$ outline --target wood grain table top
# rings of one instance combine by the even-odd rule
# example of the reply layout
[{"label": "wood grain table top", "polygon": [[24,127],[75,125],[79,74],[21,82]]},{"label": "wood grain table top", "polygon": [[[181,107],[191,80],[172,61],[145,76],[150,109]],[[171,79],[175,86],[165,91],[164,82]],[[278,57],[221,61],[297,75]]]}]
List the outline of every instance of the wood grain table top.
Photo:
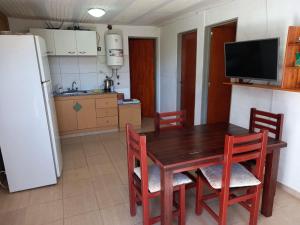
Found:
[{"label": "wood grain table top", "polygon": [[[242,135],[249,134],[249,130],[232,124],[224,123],[216,123],[218,124],[200,125],[189,128],[178,129],[163,131],[158,134],[151,132],[145,133],[147,140],[147,150],[149,155],[154,162],[165,168],[169,168],[189,163],[199,163],[209,161],[220,162],[223,160],[225,136],[226,134],[237,135]],[[288,145],[284,142],[270,137],[268,141],[268,152],[285,147]]]}]

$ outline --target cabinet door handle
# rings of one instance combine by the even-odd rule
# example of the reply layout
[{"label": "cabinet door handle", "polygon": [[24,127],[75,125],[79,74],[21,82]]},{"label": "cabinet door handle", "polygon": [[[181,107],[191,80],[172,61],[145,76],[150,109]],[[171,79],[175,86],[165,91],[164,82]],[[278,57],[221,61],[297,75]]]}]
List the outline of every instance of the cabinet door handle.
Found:
[{"label": "cabinet door handle", "polygon": [[82,107],[77,101],[76,104],[73,105],[73,109],[77,112],[79,112],[82,108]]},{"label": "cabinet door handle", "polygon": [[85,54],[87,52],[83,51],[78,52],[81,54]]},{"label": "cabinet door handle", "polygon": [[53,52],[52,51],[48,51],[45,53],[49,54],[53,54]]},{"label": "cabinet door handle", "polygon": [[67,53],[71,54],[75,54],[75,52],[74,51],[70,51]]}]

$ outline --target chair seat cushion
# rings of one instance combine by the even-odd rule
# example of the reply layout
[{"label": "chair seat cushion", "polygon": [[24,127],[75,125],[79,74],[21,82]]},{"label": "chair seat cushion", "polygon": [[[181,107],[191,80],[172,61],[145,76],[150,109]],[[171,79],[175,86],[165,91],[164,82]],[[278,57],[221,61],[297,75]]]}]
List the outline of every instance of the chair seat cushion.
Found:
[{"label": "chair seat cushion", "polygon": [[[252,173],[248,171],[245,167],[238,163],[233,163],[235,164],[232,164],[231,172],[230,185],[231,188],[237,187],[241,187],[254,186],[258,185],[261,183]],[[215,189],[221,189],[222,183],[223,169],[223,165],[214,165],[216,166],[212,166],[204,168],[200,168],[201,171],[211,186]]]},{"label": "chair seat cushion", "polygon": [[[152,165],[148,166],[148,188],[151,193],[157,192],[161,190],[160,179],[160,170],[159,166],[155,165]],[[191,183],[192,181],[189,177],[181,173],[178,173],[174,175],[173,180],[173,186],[174,186]],[[141,179],[141,169],[140,167],[136,167],[134,170],[134,172],[139,179]]]}]

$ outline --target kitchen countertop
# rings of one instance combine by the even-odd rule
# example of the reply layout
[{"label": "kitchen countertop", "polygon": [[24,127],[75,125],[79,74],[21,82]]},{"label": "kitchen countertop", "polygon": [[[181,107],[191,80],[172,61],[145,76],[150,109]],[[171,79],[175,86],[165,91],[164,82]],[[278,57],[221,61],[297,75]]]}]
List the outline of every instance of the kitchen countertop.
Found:
[{"label": "kitchen countertop", "polygon": [[79,92],[69,93],[62,94],[58,93],[54,93],[53,96],[56,97],[69,97],[80,96],[95,95],[112,94],[117,94],[117,92],[107,92],[101,91],[85,90],[80,90]]},{"label": "kitchen countertop", "polygon": [[85,93],[81,93],[63,94],[54,94],[54,99],[57,100],[61,100],[74,99],[91,98],[95,98],[108,97],[110,94],[113,97],[117,95],[117,92],[100,92],[88,91]]}]

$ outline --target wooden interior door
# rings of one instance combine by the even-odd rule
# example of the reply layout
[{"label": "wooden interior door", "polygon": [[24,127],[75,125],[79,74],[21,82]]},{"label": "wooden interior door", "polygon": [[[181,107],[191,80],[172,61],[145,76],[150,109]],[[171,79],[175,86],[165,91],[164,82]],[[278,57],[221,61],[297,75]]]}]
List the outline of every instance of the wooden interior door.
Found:
[{"label": "wooden interior door", "polygon": [[193,126],[194,124],[195,97],[196,70],[196,63],[197,41],[197,31],[194,31],[182,34],[181,53],[181,109],[186,111],[186,126]]},{"label": "wooden interior door", "polygon": [[225,69],[224,46],[225,42],[234,42],[236,38],[236,22],[229,24],[213,27],[211,31],[210,58],[208,86],[208,94],[207,117],[207,122],[208,124],[220,122],[229,122],[230,111],[231,97],[231,85],[224,85],[224,82],[230,82],[229,78],[225,77]]},{"label": "wooden interior door", "polygon": [[9,25],[7,16],[6,16],[0,12],[0,31],[4,31],[9,30]]},{"label": "wooden interior door", "polygon": [[131,98],[135,98],[141,100],[141,113],[143,117],[154,117],[155,111],[155,39],[129,39],[129,49],[130,71],[130,82]]}]

